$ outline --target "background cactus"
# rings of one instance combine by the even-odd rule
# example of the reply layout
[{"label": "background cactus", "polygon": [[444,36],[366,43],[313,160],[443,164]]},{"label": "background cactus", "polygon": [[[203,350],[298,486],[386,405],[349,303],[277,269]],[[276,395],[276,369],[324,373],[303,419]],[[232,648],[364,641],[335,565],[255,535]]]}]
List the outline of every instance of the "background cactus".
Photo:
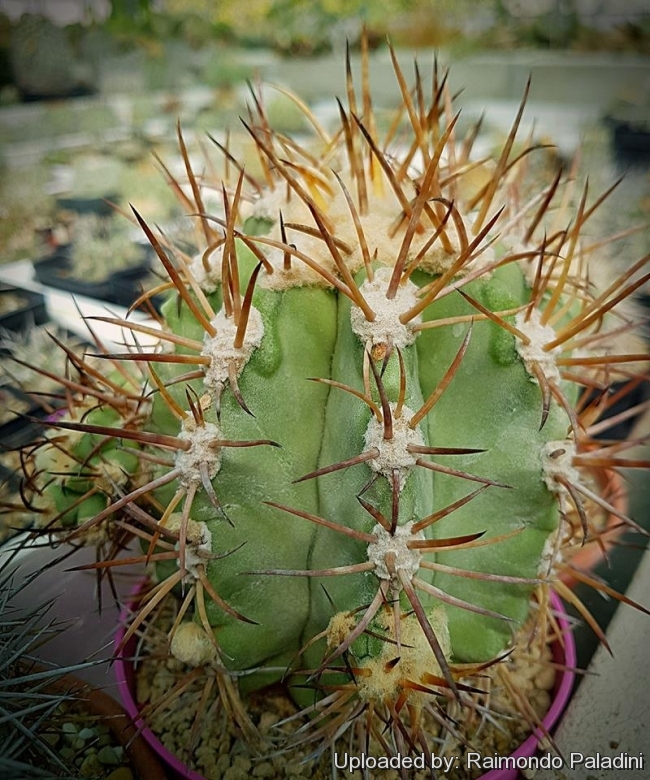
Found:
[{"label": "background cactus", "polygon": [[68,33],[62,28],[55,25],[47,18],[38,14],[24,13],[12,29],[10,52],[10,58],[14,81],[24,96],[29,99],[40,98],[58,98],[78,94],[86,94],[95,88],[96,76],[94,63],[89,57],[89,52],[79,50],[79,46],[75,47]]},{"label": "background cactus", "polygon": [[[187,182],[167,177],[202,230],[203,252],[188,258],[134,212],[169,277],[150,295],[168,291],[157,327],[106,317],[130,332],[137,345],[124,352],[101,350],[107,369],[101,373],[83,357],[68,356],[79,377],[64,380],[71,408],[26,461],[26,496],[49,530],[100,543],[102,572],[120,563],[115,544],[130,534],[140,537],[155,576],[126,635],[130,638],[170,593],[181,601],[169,638],[172,654],[188,665],[208,668],[247,736],[253,729],[238,696],[280,680],[291,680],[294,699],[315,717],[311,737],[320,751],[356,723],[368,739],[389,725],[383,745],[417,751],[427,741],[421,714],[437,700],[472,706],[472,676],[500,666],[536,603],[529,635],[552,634],[556,623],[547,598],[551,584],[590,621],[589,612],[557,578],[575,546],[598,542],[598,515],[616,511],[594,485],[598,470],[649,464],[624,457],[631,443],[592,439],[589,428],[609,409],[608,385],[616,378],[635,386],[645,380],[646,353],[636,342],[637,319],[621,306],[647,278],[646,257],[597,290],[590,265],[600,245],[585,241],[585,224],[606,196],[593,200],[559,169],[542,182],[525,178],[534,143],[515,143],[526,96],[503,148],[493,159],[474,159],[475,127],[460,139],[444,75],[434,68],[429,103],[419,73],[411,90],[393,58],[404,104],[390,128],[379,132],[363,65],[361,90],[355,90],[348,62],[348,94],[337,131],[329,134],[304,107],[317,139],[307,147],[271,130],[259,99],[245,125],[258,151],[257,172],[248,172],[221,143],[225,174],[218,183],[195,173],[179,128]],[[204,192],[216,188],[224,196],[221,213],[207,213]],[[155,347],[137,346],[139,337],[160,337]],[[609,587],[581,572],[580,578],[611,594]],[[634,521],[618,512],[621,521],[638,530]],[[596,391],[587,401],[582,387]]]}]

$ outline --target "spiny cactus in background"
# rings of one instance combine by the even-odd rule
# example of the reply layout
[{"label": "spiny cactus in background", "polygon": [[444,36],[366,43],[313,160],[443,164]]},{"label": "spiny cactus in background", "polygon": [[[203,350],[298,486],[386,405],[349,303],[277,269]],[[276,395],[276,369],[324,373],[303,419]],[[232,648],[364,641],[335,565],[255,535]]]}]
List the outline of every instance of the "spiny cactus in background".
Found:
[{"label": "spiny cactus in background", "polygon": [[[505,660],[517,629],[535,615],[535,632],[553,633],[556,621],[547,601],[551,584],[591,622],[589,611],[559,579],[574,548],[600,542],[599,516],[612,513],[631,528],[642,530],[599,492],[597,476],[609,468],[648,466],[648,462],[624,457],[634,442],[597,440],[591,434],[611,403],[607,389],[615,379],[633,387],[647,380],[645,349],[631,346],[638,323],[622,306],[648,278],[646,257],[597,290],[591,273],[603,245],[586,241],[584,227],[605,198],[576,193],[576,176],[558,170],[545,181],[525,180],[534,142],[515,142],[527,95],[499,155],[478,160],[472,152],[478,126],[460,139],[445,76],[434,69],[428,103],[419,73],[412,89],[392,56],[403,102],[391,125],[380,133],[372,105],[365,54],[360,92],[354,85],[348,60],[347,106],[339,102],[340,125],[329,134],[304,107],[316,137],[308,146],[273,131],[258,100],[245,124],[258,154],[258,170],[251,174],[220,141],[224,172],[220,182],[196,173],[179,128],[187,181],[166,175],[201,231],[203,247],[196,257],[186,256],[135,213],[169,278],[150,294],[168,294],[156,324],[104,317],[130,334],[135,345],[123,352],[100,349],[107,368],[101,373],[83,357],[68,356],[79,377],[64,380],[71,407],[25,459],[25,495],[48,531],[103,544],[98,570],[111,571],[123,538],[135,534],[145,548],[140,560],[153,565],[155,581],[127,633],[127,640],[170,593],[181,604],[169,637],[172,654],[191,666],[211,668],[228,708],[251,734],[240,694],[289,678],[294,699],[315,717],[311,739],[327,746],[355,723],[362,732],[408,750],[427,743],[420,715],[426,710],[453,731],[438,702],[470,703],[474,688],[465,681]],[[205,208],[206,191],[222,193],[220,214]],[[609,594],[614,591],[586,573],[575,575]],[[155,346],[138,346],[143,337],[158,339]]]}]

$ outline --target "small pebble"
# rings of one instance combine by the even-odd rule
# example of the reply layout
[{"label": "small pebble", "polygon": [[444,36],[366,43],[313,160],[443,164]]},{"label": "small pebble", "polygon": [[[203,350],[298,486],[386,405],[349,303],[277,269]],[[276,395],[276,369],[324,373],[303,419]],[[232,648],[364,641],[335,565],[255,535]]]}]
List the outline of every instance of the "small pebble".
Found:
[{"label": "small pebble", "polygon": [[251,767],[252,763],[250,759],[243,756],[236,756],[233,762],[233,766],[238,768],[248,773]]},{"label": "small pebble", "polygon": [[275,770],[273,766],[270,762],[262,762],[253,768],[252,774],[256,777],[263,778],[270,778],[274,776]]},{"label": "small pebble", "polygon": [[55,747],[59,744],[61,737],[60,733],[56,731],[52,731],[42,735],[42,739],[51,747]]},{"label": "small pebble", "polygon": [[101,777],[104,771],[104,769],[98,759],[96,754],[87,754],[80,766],[79,771],[82,778],[94,778]]},{"label": "small pebble", "polygon": [[556,671],[553,667],[545,667],[535,676],[535,686],[540,689],[543,690],[552,688],[555,679]]},{"label": "small pebble", "polygon": [[226,770],[223,776],[223,780],[247,780],[248,776],[248,772],[244,769],[240,767],[233,766]]},{"label": "small pebble", "polygon": [[97,757],[100,762],[105,765],[118,765],[120,762],[120,758],[117,753],[115,748],[108,745],[101,748],[97,754]]},{"label": "small pebble", "polygon": [[123,766],[112,771],[104,780],[134,780],[134,776],[130,768]]}]

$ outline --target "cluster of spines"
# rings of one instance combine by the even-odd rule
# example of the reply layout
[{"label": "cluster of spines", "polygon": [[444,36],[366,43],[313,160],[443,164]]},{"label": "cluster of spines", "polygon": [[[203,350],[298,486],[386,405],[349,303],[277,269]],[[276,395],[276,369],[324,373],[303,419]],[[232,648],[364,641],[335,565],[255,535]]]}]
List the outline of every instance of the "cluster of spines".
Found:
[{"label": "cluster of spines", "polygon": [[[642,372],[631,372],[630,365],[648,359],[643,351],[620,355],[608,353],[610,339],[633,329],[635,323],[623,318],[610,333],[602,327],[604,319],[650,277],[640,273],[649,258],[643,258],[600,294],[591,294],[586,262],[599,245],[581,246],[581,229],[608,193],[588,207],[586,187],[572,222],[568,218],[567,189],[556,206],[563,174],[559,171],[547,188],[521,204],[521,170],[534,147],[530,139],[518,155],[512,154],[526,95],[497,162],[469,161],[478,126],[459,144],[445,76],[434,70],[431,102],[427,105],[418,71],[414,89],[410,89],[391,51],[403,100],[401,113],[381,141],[373,115],[368,84],[367,57],[363,58],[362,95],[355,94],[348,57],[348,109],[339,104],[341,127],[332,137],[307,113],[326,149],[318,156],[270,130],[261,101],[245,126],[258,149],[262,180],[249,176],[219,141],[226,165],[222,215],[209,215],[180,130],[179,141],[192,197],[167,170],[170,183],[197,221],[205,246],[199,258],[206,277],[219,280],[221,310],[216,311],[192,270],[192,262],[137,217],[170,278],[154,292],[173,290],[205,336],[198,339],[114,318],[104,318],[137,334],[160,334],[163,344],[175,349],[103,354],[114,366],[130,360],[143,367],[149,384],[183,426],[206,429],[205,408],[214,404],[218,416],[221,393],[228,386],[244,413],[253,414],[238,386],[256,286],[303,266],[313,273],[304,284],[318,280],[348,298],[364,325],[363,391],[327,377],[314,379],[363,400],[378,428],[380,445],[296,478],[298,483],[366,462],[389,483],[393,503],[389,517],[359,494],[356,499],[377,524],[377,533],[365,533],[290,506],[271,505],[377,549],[379,536],[397,537],[402,470],[416,465],[483,483],[461,501],[469,503],[487,487],[505,487],[497,481],[442,466],[423,456],[454,454],[413,440],[405,444],[406,460],[381,456],[395,437],[395,424],[406,416],[406,376],[400,347],[382,332],[372,337],[377,311],[354,274],[360,267],[369,283],[378,277],[377,265],[389,267],[384,296],[387,307],[404,290],[434,244],[448,260],[432,281],[416,290],[408,307],[395,314],[395,324],[416,335],[424,330],[489,320],[515,337],[521,359],[540,390],[540,427],[545,426],[553,401],[567,413],[566,440],[548,449],[546,475],[549,489],[555,492],[572,541],[576,534],[570,515],[578,514],[581,540],[599,537],[584,506],[585,497],[638,531],[633,521],[582,482],[582,468],[648,467],[646,461],[619,457],[632,442],[596,443],[591,436],[608,401],[604,397],[580,410],[565,389],[568,383],[603,392],[615,376],[644,382]],[[147,561],[179,559],[179,570],[154,590],[131,632],[161,600],[187,577],[186,555],[193,497],[202,489],[227,520],[212,481],[218,473],[218,455],[224,447],[274,445],[271,440],[233,441],[210,434],[212,450],[198,452],[189,435],[170,436],[162,433],[75,421],[59,423],[61,430],[136,441],[142,461],[168,468],[164,475],[120,491],[73,538],[124,511],[130,519],[116,521],[148,543]],[[312,673],[312,683],[343,658],[351,680],[345,683],[344,724],[368,709],[351,694],[364,670],[350,666],[348,651],[383,609],[389,609],[399,627],[404,594],[439,664],[441,674],[406,682],[396,701],[387,704],[398,734],[401,710],[409,701],[409,691],[447,688],[458,697],[463,686],[444,654],[415,590],[419,588],[441,600],[453,598],[416,576],[418,569],[444,566],[418,557],[409,576],[395,565],[396,547],[387,545],[375,598],[353,619],[354,627]],[[530,300],[523,306],[494,312],[468,293],[467,285],[517,261],[527,265],[531,282]],[[220,312],[232,327],[232,350],[205,399],[189,388],[182,408],[154,367],[160,362],[190,369],[174,377],[174,384],[203,379],[215,360],[205,347],[222,329],[214,324]],[[387,190],[398,205],[398,214],[386,232],[391,239],[401,234],[394,257],[381,256],[362,226],[372,206]],[[399,549],[424,551],[486,544],[478,536],[431,540],[418,538],[423,530],[460,507],[457,503],[415,522]],[[268,192],[281,194],[274,238],[246,233],[246,205]],[[220,598],[201,567],[183,600],[183,615],[194,598],[207,634],[213,637],[202,603],[205,593],[237,619],[247,619]],[[442,381],[405,424],[414,432],[450,383],[463,360],[470,330]],[[443,320],[420,321],[419,316],[434,302],[459,291],[472,312]],[[338,188],[347,206],[355,243],[340,237],[327,209]],[[319,577],[378,569],[379,559],[374,555],[347,570],[266,571],[268,575]],[[259,261],[242,295],[236,246],[246,246]],[[384,389],[381,370],[391,359],[400,365],[398,398],[391,403]],[[155,490],[176,480],[180,486],[168,507],[156,506]],[[396,157],[390,150],[405,116],[412,138]],[[74,392],[114,407],[100,392],[68,383],[72,410]],[[489,172],[467,197],[461,193],[464,175]],[[456,575],[506,581],[506,575],[455,570]],[[318,707],[329,715],[335,710],[330,693]],[[511,252],[500,247],[501,236],[516,236]],[[282,255],[282,263],[274,266],[266,255],[271,248]],[[170,518],[181,505],[180,523],[170,529]],[[321,251],[301,251],[301,237]],[[564,593],[590,619],[577,598],[564,588]],[[362,265],[349,267],[357,246]],[[612,591],[588,576],[579,575],[605,592]],[[342,154],[345,162],[336,173],[332,167]],[[142,498],[150,503],[149,512],[136,505]],[[243,182],[252,186],[253,194],[243,196]],[[83,375],[99,380],[84,363]],[[106,570],[124,560],[99,563]],[[505,194],[509,204],[494,208]],[[302,221],[284,219],[294,211]],[[536,579],[518,578],[532,587]],[[546,571],[545,582],[558,572]],[[465,602],[462,608],[482,610]]]}]

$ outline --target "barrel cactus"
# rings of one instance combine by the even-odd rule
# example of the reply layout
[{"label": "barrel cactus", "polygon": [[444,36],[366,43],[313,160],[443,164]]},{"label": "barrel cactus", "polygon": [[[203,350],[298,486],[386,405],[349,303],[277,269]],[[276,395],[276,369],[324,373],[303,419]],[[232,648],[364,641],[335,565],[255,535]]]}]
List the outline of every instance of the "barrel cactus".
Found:
[{"label": "barrel cactus", "polygon": [[[225,173],[219,181],[196,172],[179,128],[186,180],[166,174],[197,225],[202,245],[195,256],[186,255],[134,212],[164,268],[166,301],[153,324],[106,316],[130,336],[128,350],[98,349],[99,361],[71,354],[66,387],[69,407],[25,460],[25,496],[49,532],[100,545],[100,572],[120,563],[118,542],[136,535],[153,580],[126,635],[134,635],[164,598],[177,598],[180,606],[168,638],[169,652],[184,664],[211,672],[231,714],[249,736],[253,728],[241,699],[273,683],[286,682],[297,705],[314,717],[296,738],[321,751],[349,730],[378,738],[386,750],[420,750],[427,740],[421,717],[425,710],[445,722],[443,702],[471,707],[475,679],[506,661],[521,625],[534,616],[533,635],[555,630],[548,589],[553,585],[589,621],[590,614],[560,577],[576,548],[598,542],[603,513],[640,530],[600,489],[599,471],[648,464],[625,457],[629,443],[595,438],[596,425],[613,403],[607,389],[615,380],[626,383],[618,396],[645,381],[646,353],[633,344],[637,321],[624,304],[646,279],[646,257],[598,289],[591,278],[601,245],[584,239],[585,226],[603,200],[577,190],[575,176],[552,170],[546,180],[528,176],[530,159],[544,151],[516,138],[526,96],[500,153],[481,160],[472,153],[477,128],[460,138],[445,77],[435,68],[428,103],[419,74],[412,89],[393,58],[403,101],[393,124],[381,131],[373,111],[365,56],[360,90],[348,72],[347,104],[339,103],[340,125],[328,133],[303,106],[316,137],[305,145],[273,131],[258,100],[245,124],[258,158],[246,168],[215,138]],[[610,593],[608,586],[578,570],[575,575]],[[207,206],[206,194],[217,191],[222,206]]]}]

